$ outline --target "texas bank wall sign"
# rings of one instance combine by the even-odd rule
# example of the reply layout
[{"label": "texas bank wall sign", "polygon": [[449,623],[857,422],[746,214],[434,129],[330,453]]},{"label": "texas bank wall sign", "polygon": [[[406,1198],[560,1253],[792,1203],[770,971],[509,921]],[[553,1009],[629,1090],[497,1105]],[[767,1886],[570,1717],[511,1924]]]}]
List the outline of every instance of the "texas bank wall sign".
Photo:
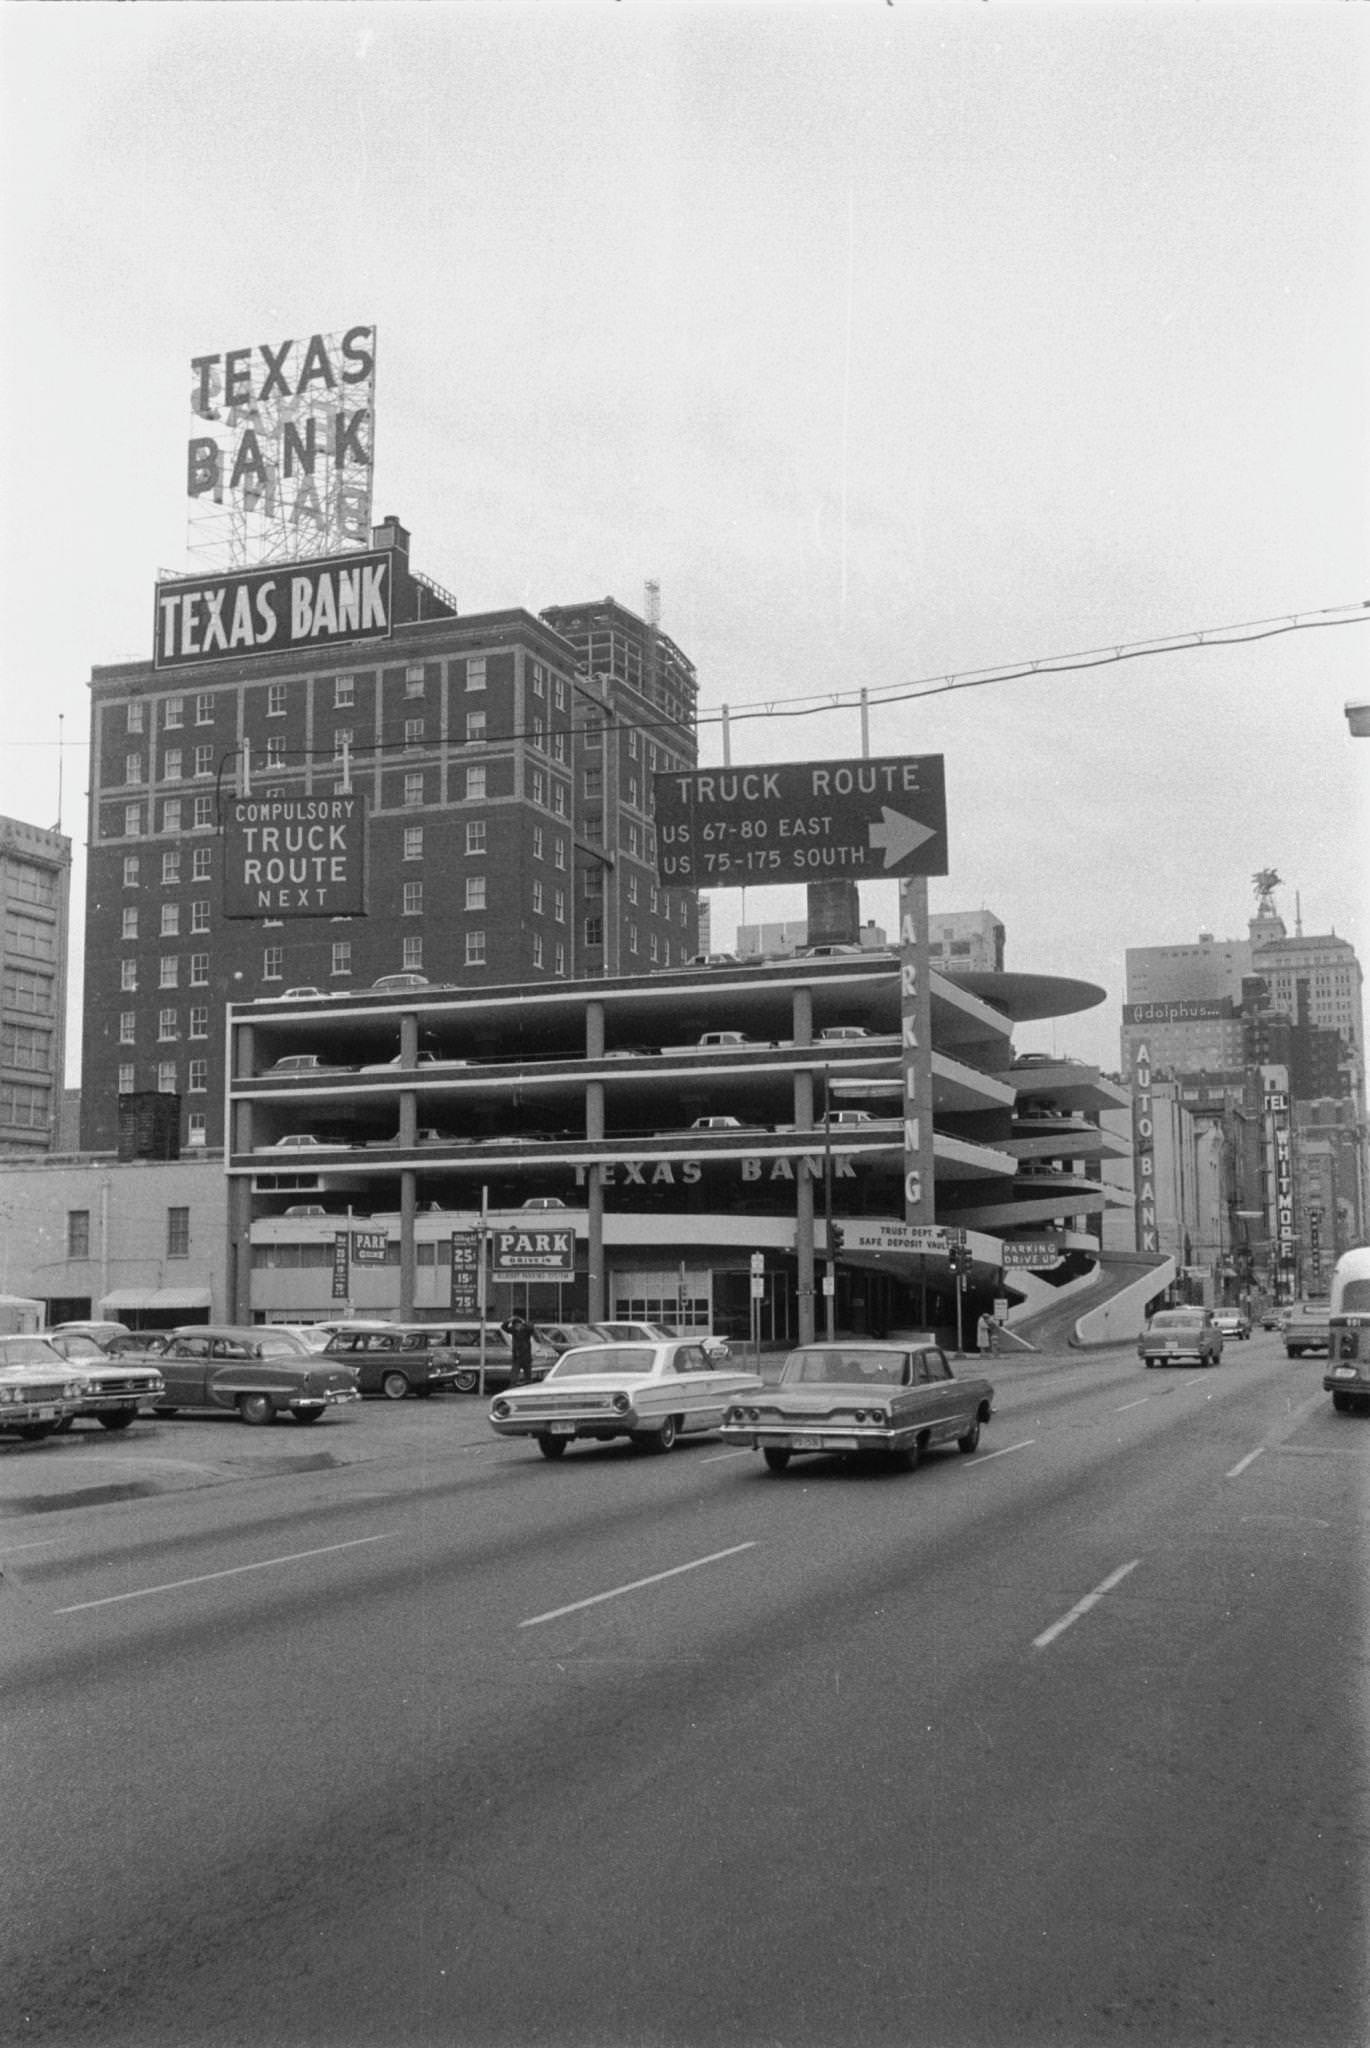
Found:
[{"label": "texas bank wall sign", "polygon": [[242,657],[284,653],[297,654],[343,642],[385,640],[393,630],[394,552],[381,550],[292,567],[248,570],[158,583],[155,594],[154,665],[156,669],[183,669]]}]

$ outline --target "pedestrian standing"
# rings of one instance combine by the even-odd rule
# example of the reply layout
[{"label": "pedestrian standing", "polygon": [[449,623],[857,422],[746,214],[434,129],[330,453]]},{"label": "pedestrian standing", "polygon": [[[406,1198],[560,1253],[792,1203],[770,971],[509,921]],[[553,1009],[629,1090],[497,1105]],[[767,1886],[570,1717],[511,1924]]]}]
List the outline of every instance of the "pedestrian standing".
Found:
[{"label": "pedestrian standing", "polygon": [[511,1317],[500,1325],[501,1331],[509,1337],[511,1349],[511,1383],[516,1385],[531,1382],[532,1376],[533,1325],[519,1312],[515,1311]]}]

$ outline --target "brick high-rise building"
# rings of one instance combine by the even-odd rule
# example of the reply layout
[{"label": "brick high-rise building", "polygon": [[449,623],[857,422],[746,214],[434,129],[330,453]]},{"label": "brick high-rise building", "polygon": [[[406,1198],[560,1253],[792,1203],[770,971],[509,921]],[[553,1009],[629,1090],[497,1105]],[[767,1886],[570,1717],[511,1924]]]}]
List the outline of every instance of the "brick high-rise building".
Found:
[{"label": "brick high-rise building", "polygon": [[[391,567],[388,632],[274,653],[226,650],[170,670],[155,659],[93,670],[82,1139],[87,1150],[115,1149],[119,1095],[152,1090],[180,1096],[183,1145],[222,1143],[224,1004],[306,987],[346,994],[397,970],[464,987],[642,971],[683,962],[697,950],[694,894],[657,888],[650,773],[695,766],[695,670],[666,637],[611,601],[534,615],[519,608],[462,617],[450,595],[409,568],[409,534],[392,517],[372,532]],[[332,919],[224,917],[225,808],[246,779],[253,795],[333,796],[346,781],[366,798],[369,820],[367,914]],[[162,588],[189,593],[196,578]]]}]

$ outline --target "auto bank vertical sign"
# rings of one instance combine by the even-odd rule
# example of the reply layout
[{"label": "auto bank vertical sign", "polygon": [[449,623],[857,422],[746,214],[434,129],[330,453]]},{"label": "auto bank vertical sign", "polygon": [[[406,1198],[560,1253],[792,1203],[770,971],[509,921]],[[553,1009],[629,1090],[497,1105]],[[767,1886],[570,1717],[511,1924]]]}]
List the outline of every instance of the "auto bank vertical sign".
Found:
[{"label": "auto bank vertical sign", "polygon": [[1159,1252],[1156,1174],[1155,1121],[1151,1056],[1146,1040],[1142,1039],[1132,1047],[1132,1104],[1135,1200],[1135,1242],[1138,1252]]}]

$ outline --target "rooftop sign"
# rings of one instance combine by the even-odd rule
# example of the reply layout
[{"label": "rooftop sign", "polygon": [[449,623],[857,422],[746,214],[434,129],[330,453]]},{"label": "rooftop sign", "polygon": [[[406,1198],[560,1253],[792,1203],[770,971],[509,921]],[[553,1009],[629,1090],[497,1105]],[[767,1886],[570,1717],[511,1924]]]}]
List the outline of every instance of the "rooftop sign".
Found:
[{"label": "rooftop sign", "polygon": [[186,472],[190,553],[206,566],[229,567],[294,560],[368,546],[371,533],[376,329],[356,325],[344,332],[245,346],[191,359],[191,423]]},{"label": "rooftop sign", "polygon": [[663,773],[654,776],[659,878],[664,885],[679,887],[754,887],[762,884],[946,874],[949,866],[943,756],[934,755]]},{"label": "rooftop sign", "polygon": [[393,556],[388,549],[285,569],[264,569],[183,579],[156,585],[153,665],[159,669],[184,668],[251,655],[298,652],[345,642],[388,638],[392,630]]}]

